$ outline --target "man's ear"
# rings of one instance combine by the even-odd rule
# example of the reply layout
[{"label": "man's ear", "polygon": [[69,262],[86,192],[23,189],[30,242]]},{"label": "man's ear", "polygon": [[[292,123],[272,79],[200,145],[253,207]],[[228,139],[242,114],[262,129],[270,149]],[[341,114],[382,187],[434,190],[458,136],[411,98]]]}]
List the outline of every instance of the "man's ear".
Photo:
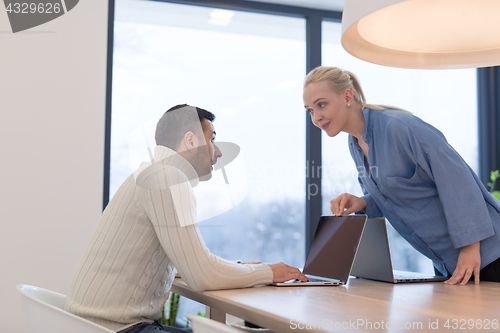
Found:
[{"label": "man's ear", "polygon": [[199,144],[197,136],[192,132],[187,132],[184,137],[184,143],[187,151],[188,150],[194,153],[197,149]]}]

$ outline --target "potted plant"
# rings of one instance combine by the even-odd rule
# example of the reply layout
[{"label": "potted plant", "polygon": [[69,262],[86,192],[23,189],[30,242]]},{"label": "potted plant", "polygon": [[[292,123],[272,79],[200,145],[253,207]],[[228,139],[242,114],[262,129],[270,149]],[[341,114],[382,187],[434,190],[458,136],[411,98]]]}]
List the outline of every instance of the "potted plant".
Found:
[{"label": "potted plant", "polygon": [[175,322],[176,320],[179,303],[180,295],[173,293],[171,293],[169,300],[169,315],[167,318],[165,313],[166,303],[164,306],[162,311],[162,315],[158,321],[161,325],[175,326]]},{"label": "potted plant", "polygon": [[490,188],[490,192],[499,200],[500,200],[500,191],[496,191],[494,190],[496,181],[499,177],[500,179],[500,170],[495,170],[497,171],[491,171],[490,176],[490,178],[491,182],[487,184]]}]

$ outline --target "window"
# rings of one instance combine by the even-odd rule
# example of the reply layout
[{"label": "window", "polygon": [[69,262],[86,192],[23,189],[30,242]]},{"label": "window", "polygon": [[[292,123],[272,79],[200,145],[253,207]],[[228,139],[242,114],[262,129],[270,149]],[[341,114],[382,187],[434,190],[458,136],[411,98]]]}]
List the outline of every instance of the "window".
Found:
[{"label": "window", "polygon": [[[333,66],[352,71],[358,78],[368,103],[375,104],[393,105],[409,111],[439,129],[446,137],[448,141],[461,155],[477,174],[478,170],[477,95],[476,69],[434,71],[391,68],[364,62],[348,54],[340,45],[341,31],[341,23],[323,22],[322,63],[326,66]],[[323,133],[322,140],[323,175],[322,181],[323,201],[323,214],[328,214],[330,206],[329,201],[345,191],[361,197],[362,192],[357,179],[357,171],[350,155],[347,143],[347,134],[341,133],[333,139]],[[395,269],[428,272],[433,272],[432,262],[412,248],[389,224],[388,228]]]},{"label": "window", "polygon": [[[146,146],[154,146],[154,128],[158,120],[167,109],[177,104],[185,103],[212,111],[217,117],[214,124],[217,135],[216,141],[234,142],[242,149],[237,158],[225,167],[229,185],[225,183],[221,170],[215,171],[212,179],[196,187],[199,215],[209,217],[217,210],[217,216],[207,219],[198,225],[209,249],[215,254],[227,259],[239,259],[246,261],[284,262],[299,267],[304,264],[305,156],[305,120],[301,97],[302,83],[305,73],[305,19],[148,1],[116,1],[112,104],[111,175],[110,194],[112,195],[143,159],[148,160]],[[129,142],[139,136],[146,143],[138,156]]]},{"label": "window", "polygon": [[[225,168],[229,184],[225,183],[221,170],[216,171],[212,180],[200,184],[196,189],[200,214],[206,220],[199,225],[207,245],[213,253],[229,259],[280,261],[299,267],[303,265],[305,249],[304,229],[305,211],[305,128],[302,95],[302,82],[306,73],[305,19],[286,15],[336,18],[338,13],[283,7],[283,15],[268,15],[154,1],[116,0],[114,35],[110,191],[111,197],[142,160],[149,159],[146,150],[138,154],[129,142],[138,136],[149,146],[154,146],[153,133],[155,123],[170,106],[186,103],[208,109],[216,114],[217,141],[235,142],[241,149],[239,156]],[[448,70],[440,71],[396,69],[366,63],[347,54],[340,45],[341,24],[324,20],[322,27],[322,57],[324,65],[335,66],[350,70],[358,76],[369,103],[394,105],[406,109],[441,130],[451,144],[474,170],[478,172],[477,105],[476,70]],[[329,201],[343,192],[362,195],[357,179],[357,173],[347,148],[347,135],[341,133],[336,138],[322,137],[322,170],[323,214],[330,214]],[[432,264],[405,242],[389,224],[389,234],[395,269],[432,272]],[[248,2],[240,8],[254,8],[258,3]]]}]

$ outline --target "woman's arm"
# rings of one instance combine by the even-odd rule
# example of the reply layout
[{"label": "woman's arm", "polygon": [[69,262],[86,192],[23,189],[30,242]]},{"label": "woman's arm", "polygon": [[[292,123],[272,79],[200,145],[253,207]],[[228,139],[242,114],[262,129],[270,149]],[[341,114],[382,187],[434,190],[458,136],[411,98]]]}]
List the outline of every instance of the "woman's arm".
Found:
[{"label": "woman's arm", "polygon": [[481,263],[480,246],[480,241],[494,235],[493,226],[481,188],[482,184],[478,183],[477,177],[462,158],[448,143],[443,134],[433,127],[420,120],[412,123],[411,127],[402,126],[400,132],[407,131],[395,142],[407,143],[407,151],[418,165],[434,183],[445,215],[449,236],[454,247],[460,250],[459,259],[451,277],[446,284],[467,283],[471,275],[475,274],[475,282],[479,284],[479,272]]},{"label": "woman's arm", "polygon": [[450,146],[441,132],[420,120],[410,128],[407,128],[407,136],[413,157],[419,166],[434,183],[445,213],[448,230],[451,240],[455,248],[462,248],[494,235],[493,227],[486,203],[478,182],[475,178],[473,172],[459,154]]}]

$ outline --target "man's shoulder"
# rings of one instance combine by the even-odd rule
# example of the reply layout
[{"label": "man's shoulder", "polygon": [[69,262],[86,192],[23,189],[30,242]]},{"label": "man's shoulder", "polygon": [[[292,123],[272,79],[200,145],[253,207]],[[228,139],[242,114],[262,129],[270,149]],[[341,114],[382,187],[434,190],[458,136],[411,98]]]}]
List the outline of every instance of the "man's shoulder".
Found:
[{"label": "man's shoulder", "polygon": [[134,174],[136,185],[144,189],[165,189],[169,186],[185,183],[189,181],[186,175],[179,169],[173,166],[160,162],[149,163],[144,167],[138,169]]}]

